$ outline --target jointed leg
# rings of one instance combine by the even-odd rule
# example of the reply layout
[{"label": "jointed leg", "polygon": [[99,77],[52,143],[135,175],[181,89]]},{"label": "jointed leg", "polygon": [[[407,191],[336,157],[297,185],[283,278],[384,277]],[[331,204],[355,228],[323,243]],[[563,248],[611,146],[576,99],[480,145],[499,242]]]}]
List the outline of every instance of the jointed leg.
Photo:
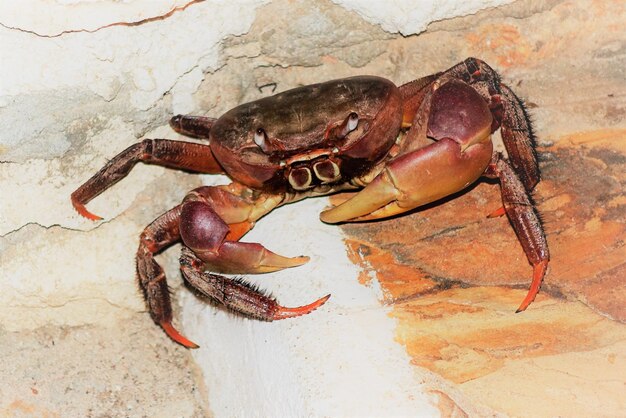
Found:
[{"label": "jointed leg", "polygon": [[524,311],[535,298],[539,290],[550,259],[546,238],[537,212],[526,189],[510,164],[499,153],[494,156],[486,174],[491,177],[497,177],[500,181],[503,206],[504,210],[533,269],[533,279],[528,294],[516,312]]},{"label": "jointed leg", "polygon": [[500,96],[503,107],[503,112],[501,129],[502,138],[508,153],[508,158],[523,184],[528,191],[533,190],[536,185],[540,180],[540,175],[535,147],[535,140],[530,119],[522,102],[507,85],[501,84],[501,92]]},{"label": "jointed leg", "polygon": [[210,131],[216,119],[202,116],[182,115],[178,115],[171,118],[170,122],[170,126],[178,133],[189,137],[203,139],[208,139]]},{"label": "jointed leg", "polygon": [[136,163],[141,162],[203,173],[221,173],[222,169],[214,158],[208,145],[162,139],[147,139],[129,147],[113,158],[91,178],[72,193],[71,200],[74,207],[82,216],[92,220],[98,220],[102,218],[89,212],[84,205],[127,175]]},{"label": "jointed leg", "polygon": [[159,217],[144,229],[140,237],[140,243],[137,253],[137,269],[140,287],[143,292],[151,316],[156,323],[160,325],[173,340],[189,348],[196,348],[197,345],[180,335],[172,325],[172,309],[165,274],[162,268],[154,259],[155,254],[180,240],[179,224],[182,205],[179,205]]},{"label": "jointed leg", "polygon": [[413,125],[415,115],[418,113],[420,107],[424,101],[425,96],[431,91],[430,87],[433,81],[437,80],[441,73],[437,73],[407,83],[399,87],[402,96],[403,104],[403,118],[402,127],[409,127]]}]

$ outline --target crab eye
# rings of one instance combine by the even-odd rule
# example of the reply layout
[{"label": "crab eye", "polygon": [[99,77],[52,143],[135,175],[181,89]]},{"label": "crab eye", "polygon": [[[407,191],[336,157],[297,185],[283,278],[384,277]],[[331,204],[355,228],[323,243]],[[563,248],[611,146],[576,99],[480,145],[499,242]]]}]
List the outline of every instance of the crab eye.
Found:
[{"label": "crab eye", "polygon": [[265,132],[263,128],[258,128],[255,133],[254,136],[254,143],[262,149],[265,149],[267,144],[267,137]]},{"label": "crab eye", "polygon": [[254,137],[253,139],[255,144],[266,154],[271,154],[272,150],[270,148],[270,144],[268,139],[267,134],[263,128],[258,128],[255,132]]},{"label": "crab eye", "polygon": [[348,132],[354,131],[353,130],[357,127],[359,119],[357,113],[353,112],[349,115],[347,123],[347,128]]},{"label": "crab eye", "polygon": [[359,122],[359,118],[357,113],[351,112],[347,118],[347,119],[342,122],[337,131],[337,138],[341,139],[347,136],[350,132],[354,131],[357,127]]}]

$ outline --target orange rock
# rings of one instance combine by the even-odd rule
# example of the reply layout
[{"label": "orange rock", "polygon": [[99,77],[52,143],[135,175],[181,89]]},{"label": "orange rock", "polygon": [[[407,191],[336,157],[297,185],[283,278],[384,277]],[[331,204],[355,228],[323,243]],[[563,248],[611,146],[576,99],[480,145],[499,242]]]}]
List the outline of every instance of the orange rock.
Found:
[{"label": "orange rock", "polygon": [[[496,57],[496,64],[499,68],[504,69],[514,66],[524,65],[533,51],[530,41],[521,34],[518,27],[516,25],[496,23],[479,26],[476,31],[467,34],[466,39],[473,50],[483,51]],[[485,53],[479,53],[480,56],[485,56]]]},{"label": "orange rock", "polygon": [[[526,294],[531,275],[531,268],[506,218],[486,219],[486,215],[501,204],[498,185],[481,183],[455,196],[404,216],[380,222],[343,225],[351,260],[362,267],[369,280],[377,280],[383,288],[384,302],[393,305],[391,316],[397,319],[396,340],[405,346],[413,364],[427,369],[452,382],[474,401],[513,415],[552,415],[584,408],[587,397],[592,396],[612,411],[617,411],[625,405],[616,401],[620,389],[618,380],[569,378],[567,385],[577,384],[574,389],[563,386],[560,373],[535,366],[544,362],[567,374],[569,359],[584,353],[589,368],[611,374],[611,362],[622,364],[626,361],[614,348],[626,341],[626,326],[610,319],[626,322],[626,198],[623,187],[626,182],[626,130],[603,130],[568,135],[551,147],[540,150],[542,179],[534,195],[543,216],[551,254],[550,267],[539,295],[526,312],[515,314],[515,309]],[[536,405],[529,405],[523,394],[532,393],[539,382],[553,392],[540,391],[545,398]],[[441,410],[463,414],[454,401],[439,397]],[[565,401],[557,394],[571,389],[581,398]],[[506,391],[506,402],[499,393],[509,384],[519,390]],[[528,369],[534,370],[531,378],[525,375]]]},{"label": "orange rock", "polygon": [[[498,185],[480,183],[457,196],[408,215],[385,221],[344,225],[353,253],[361,252],[361,256],[352,259],[368,269],[390,295],[390,300],[400,299],[442,288],[478,285],[504,285],[525,288],[530,284],[531,268],[506,217],[486,219],[485,215],[500,204]],[[551,254],[550,268],[542,286],[542,292],[569,299],[583,301],[601,313],[622,321],[626,320],[626,293],[623,274],[626,257],[626,200],[621,186],[626,180],[626,154],[605,147],[596,140],[586,141],[579,136],[579,143],[594,143],[593,147],[565,147],[561,145],[543,150],[548,159],[542,166],[543,181],[539,185],[535,194],[544,222]],[[599,136],[595,133],[589,133],[593,139]]]}]

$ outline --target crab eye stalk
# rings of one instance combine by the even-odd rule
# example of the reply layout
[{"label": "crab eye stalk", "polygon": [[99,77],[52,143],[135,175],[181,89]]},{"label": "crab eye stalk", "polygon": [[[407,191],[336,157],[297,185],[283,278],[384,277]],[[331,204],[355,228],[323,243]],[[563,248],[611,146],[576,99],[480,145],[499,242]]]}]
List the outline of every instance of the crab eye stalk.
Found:
[{"label": "crab eye stalk", "polygon": [[265,153],[269,153],[269,143],[267,135],[264,129],[262,128],[258,128],[255,132],[254,137],[253,139],[255,144]]}]

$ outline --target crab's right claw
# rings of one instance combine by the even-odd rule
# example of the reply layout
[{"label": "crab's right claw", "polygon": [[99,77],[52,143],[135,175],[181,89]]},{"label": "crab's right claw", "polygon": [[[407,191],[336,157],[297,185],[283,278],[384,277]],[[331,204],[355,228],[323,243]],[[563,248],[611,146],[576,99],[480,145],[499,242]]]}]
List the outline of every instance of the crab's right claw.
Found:
[{"label": "crab's right claw", "polygon": [[451,80],[431,85],[432,91],[425,96],[406,140],[411,143],[430,144],[416,149],[409,147],[389,162],[378,176],[361,191],[348,201],[321,214],[321,219],[328,223],[377,219],[393,216],[432,202],[464,189],[478,179],[491,161],[493,148],[490,135],[493,119],[491,112],[481,96],[471,87],[459,81]]}]

